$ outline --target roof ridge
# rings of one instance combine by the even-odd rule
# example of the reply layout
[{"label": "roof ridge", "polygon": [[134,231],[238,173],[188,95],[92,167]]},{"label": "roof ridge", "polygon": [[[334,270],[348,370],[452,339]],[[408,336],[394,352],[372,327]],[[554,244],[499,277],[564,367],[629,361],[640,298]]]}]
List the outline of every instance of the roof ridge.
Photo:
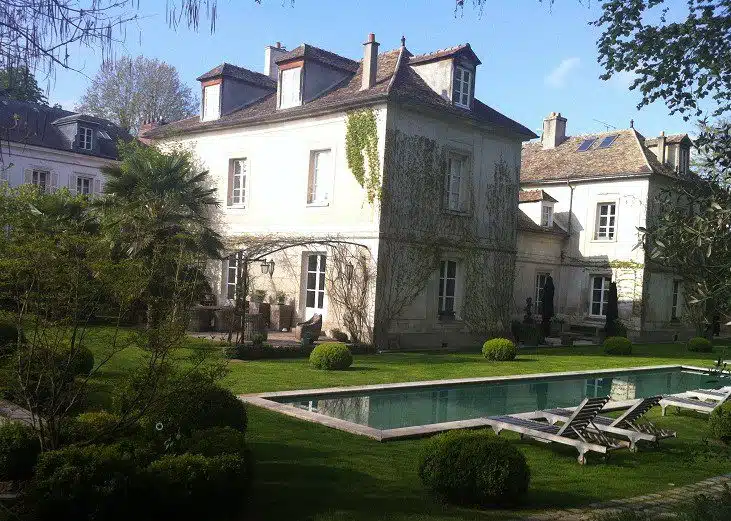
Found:
[{"label": "roof ridge", "polygon": [[404,51],[406,50],[405,46],[401,46],[398,50],[399,54],[390,80],[386,90],[386,95],[390,96],[392,89],[398,75],[401,70],[402,59],[404,55]]},{"label": "roof ridge", "polygon": [[413,58],[418,59],[445,52],[451,52],[459,50],[467,47],[471,45],[468,42],[463,44],[458,44],[453,46],[435,50],[428,53],[419,54],[415,55],[412,55]]},{"label": "roof ridge", "polygon": [[634,138],[635,142],[639,148],[643,159],[644,159],[645,163],[652,173],[656,173],[656,169],[652,166],[649,158],[647,154],[651,153],[644,145],[638,136],[640,134],[634,129],[630,129]]}]

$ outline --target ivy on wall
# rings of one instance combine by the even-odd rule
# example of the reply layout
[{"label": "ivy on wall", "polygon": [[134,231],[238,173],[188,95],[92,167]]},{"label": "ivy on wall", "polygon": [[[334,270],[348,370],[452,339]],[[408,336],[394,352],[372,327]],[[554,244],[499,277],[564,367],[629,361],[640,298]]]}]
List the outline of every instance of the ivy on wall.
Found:
[{"label": "ivy on wall", "polygon": [[376,115],[372,109],[365,109],[349,113],[347,117],[345,138],[347,163],[358,183],[366,190],[368,202],[371,204],[380,199],[380,162],[378,148],[378,138],[376,120]]}]

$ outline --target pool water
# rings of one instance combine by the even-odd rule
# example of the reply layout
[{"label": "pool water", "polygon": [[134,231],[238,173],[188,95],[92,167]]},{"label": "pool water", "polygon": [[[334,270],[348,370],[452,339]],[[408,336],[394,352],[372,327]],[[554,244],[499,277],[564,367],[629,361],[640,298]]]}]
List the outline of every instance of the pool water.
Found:
[{"label": "pool water", "polygon": [[533,411],[557,407],[577,406],[585,397],[609,396],[616,401],[683,392],[700,388],[715,388],[731,385],[731,378],[712,376],[701,372],[678,368],[658,370],[648,370],[618,373],[587,374],[496,382],[455,384],[441,386],[394,388],[384,390],[358,391],[337,394],[271,398],[278,402],[336,418],[382,430]]}]

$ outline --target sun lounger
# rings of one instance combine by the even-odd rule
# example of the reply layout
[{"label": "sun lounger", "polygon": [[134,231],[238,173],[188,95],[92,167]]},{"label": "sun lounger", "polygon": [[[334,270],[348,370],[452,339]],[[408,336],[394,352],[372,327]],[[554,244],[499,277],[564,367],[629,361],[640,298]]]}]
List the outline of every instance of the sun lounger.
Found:
[{"label": "sun lounger", "polygon": [[579,451],[578,462],[584,465],[586,452],[591,451],[607,455],[609,451],[629,446],[627,442],[609,438],[597,429],[590,429],[593,420],[608,401],[609,397],[602,398],[586,398],[576,409],[561,427],[543,422],[507,415],[486,418],[486,422],[492,427],[496,434],[506,430],[519,433],[522,437],[526,436],[545,442],[553,442],[575,447]]},{"label": "sun lounger", "polygon": [[682,409],[687,409],[692,410],[706,414],[710,414],[715,409],[730,399],[731,399],[731,387],[728,387],[722,396],[711,399],[705,399],[700,394],[696,393],[695,398],[691,392],[665,396],[660,402],[662,413],[665,416],[667,407],[673,406]]},{"label": "sun lounger", "polygon": [[717,401],[724,400],[726,396],[731,389],[731,386],[727,386],[719,389],[698,389],[684,393],[681,393],[686,397],[696,398],[702,400]]},{"label": "sun lounger", "polygon": [[[593,419],[593,424],[598,430],[630,441],[629,449],[633,452],[637,450],[637,442],[641,440],[657,444],[659,440],[676,436],[676,432],[659,428],[647,420],[638,422],[646,413],[659,404],[663,396],[656,396],[639,400],[621,415],[615,418],[598,415]],[[550,409],[542,412],[550,423],[565,422],[574,414],[574,409],[562,409]]]}]

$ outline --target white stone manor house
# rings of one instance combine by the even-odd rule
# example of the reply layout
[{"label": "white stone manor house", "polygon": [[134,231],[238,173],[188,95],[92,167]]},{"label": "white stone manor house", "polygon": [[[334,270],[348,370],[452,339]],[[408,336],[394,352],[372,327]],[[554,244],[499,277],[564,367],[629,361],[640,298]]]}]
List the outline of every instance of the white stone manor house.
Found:
[{"label": "white stone manor house", "polygon": [[[689,139],[673,135],[648,141],[633,129],[592,136],[566,137],[566,120],[556,113],[545,121],[542,141],[525,144],[537,135],[474,97],[481,62],[469,44],[417,55],[404,45],[382,53],[372,34],[363,45],[363,58],[357,61],[304,43],[289,52],[279,45],[266,47],[263,73],[225,63],[201,75],[201,114],[174,123],[145,125],[140,134],[162,146],[189,147],[215,180],[221,199],[221,232],[230,239],[232,257],[211,268],[219,304],[232,303],[236,290],[237,250],[255,237],[307,238],[312,245],[288,248],[270,257],[277,267],[272,276],[258,274],[257,264],[250,268],[254,287],[270,294],[283,293],[300,321],[321,313],[326,331],[337,326],[347,331],[356,314],[374,332],[380,348],[477,346],[487,335],[507,332],[512,318],[521,318],[526,296],[540,302],[540,289],[550,273],[556,284],[556,311],[570,316],[576,325],[602,325],[609,279],[620,283],[621,314],[634,335],[673,331],[682,300],[681,284],[675,275],[651,271],[634,245],[654,193],[679,170],[687,169]],[[327,241],[336,239],[352,246],[348,262]],[[357,265],[354,280],[343,284],[343,262]],[[358,302],[358,310],[348,306],[342,294]],[[658,295],[650,305],[646,295]]]}]

